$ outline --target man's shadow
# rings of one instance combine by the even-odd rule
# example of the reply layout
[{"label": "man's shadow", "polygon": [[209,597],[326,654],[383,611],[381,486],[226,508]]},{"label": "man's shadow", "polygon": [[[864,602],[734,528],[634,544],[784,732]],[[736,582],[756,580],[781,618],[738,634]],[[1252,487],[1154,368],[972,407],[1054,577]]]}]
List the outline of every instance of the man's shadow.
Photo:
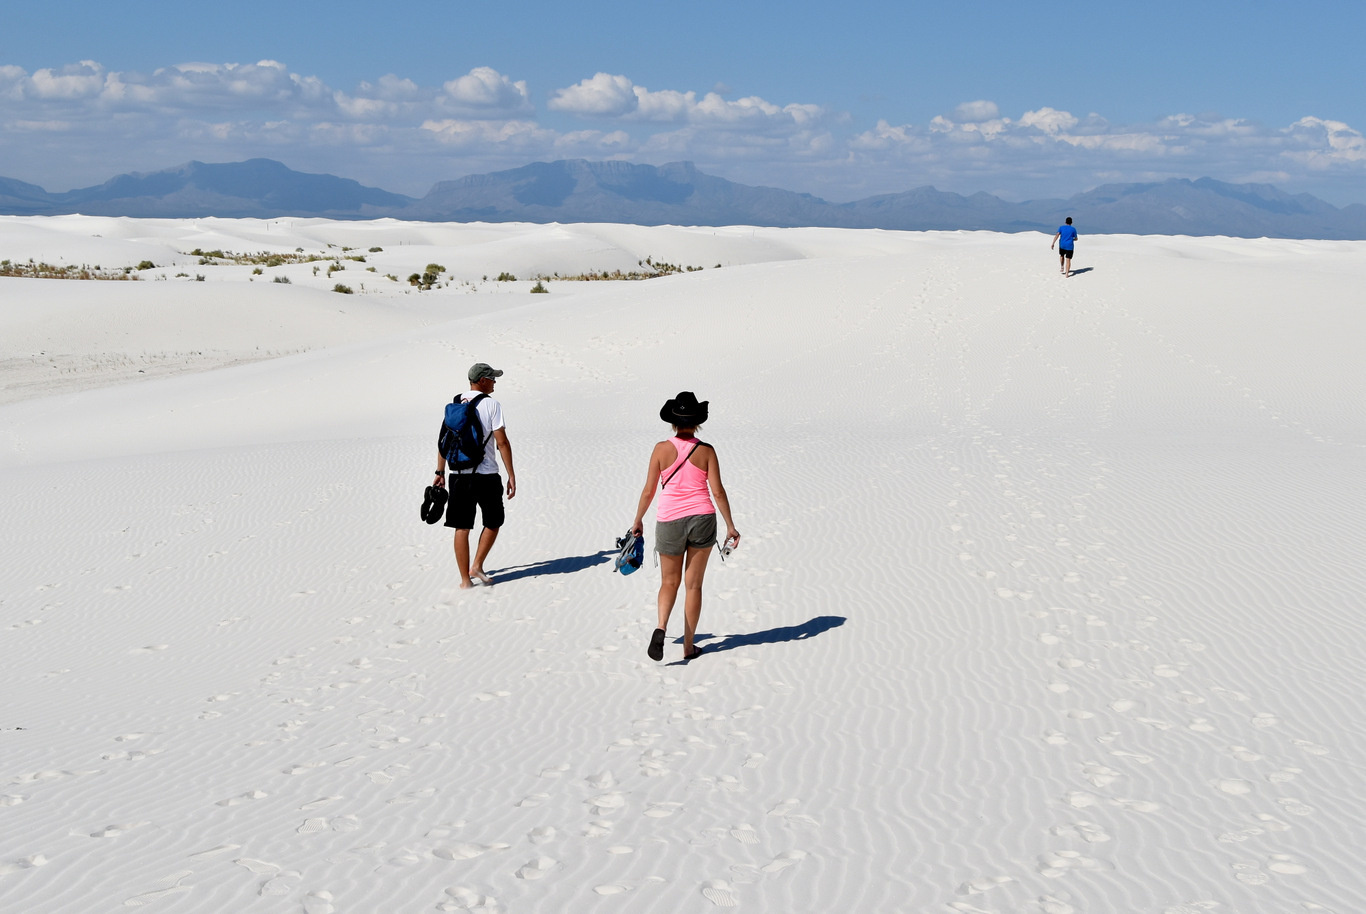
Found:
[{"label": "man's shadow", "polygon": [[1083,268],[1073,269],[1070,274],[1074,276],[1090,272],[1094,270],[1093,266]]},{"label": "man's shadow", "polygon": [[[702,644],[718,636],[711,634],[696,634],[693,642],[702,646],[704,654],[710,654],[747,646],[774,644],[808,639],[840,626],[847,621],[846,617],[832,616],[818,616],[798,625],[788,626],[750,633],[730,634],[723,639],[714,643]],[[681,641],[681,636],[675,642]]]},{"label": "man's shadow", "polygon": [[499,569],[492,572],[497,584],[527,578],[547,575],[570,574],[610,561],[616,550],[604,550],[597,553],[581,556],[558,558],[530,564]]}]

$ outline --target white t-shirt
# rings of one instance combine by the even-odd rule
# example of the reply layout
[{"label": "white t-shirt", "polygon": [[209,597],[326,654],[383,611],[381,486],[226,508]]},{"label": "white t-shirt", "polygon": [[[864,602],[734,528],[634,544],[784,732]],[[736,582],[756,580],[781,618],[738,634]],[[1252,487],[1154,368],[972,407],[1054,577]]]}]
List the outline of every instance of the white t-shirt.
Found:
[{"label": "white t-shirt", "polygon": [[[483,460],[472,472],[480,474],[497,474],[499,470],[496,454],[497,452],[494,431],[504,427],[501,405],[489,395],[477,404],[476,409],[483,427],[482,434],[487,438]],[[467,402],[480,395],[478,391],[471,390],[461,394],[461,401]],[[462,471],[467,473],[472,471]]]}]

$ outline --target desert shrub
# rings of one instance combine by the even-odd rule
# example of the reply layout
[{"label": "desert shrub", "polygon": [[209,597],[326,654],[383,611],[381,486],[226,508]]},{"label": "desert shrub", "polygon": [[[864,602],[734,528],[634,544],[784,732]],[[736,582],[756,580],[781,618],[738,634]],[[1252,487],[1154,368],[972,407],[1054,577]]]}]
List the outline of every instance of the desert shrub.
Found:
[{"label": "desert shrub", "polygon": [[440,264],[430,263],[422,274],[414,273],[408,277],[409,284],[417,287],[419,291],[432,289],[439,282],[440,274],[445,272],[446,268]]},{"label": "desert shrub", "polygon": [[253,268],[252,274],[253,276],[258,275],[262,275],[264,271],[260,266]]},{"label": "desert shrub", "polygon": [[517,281],[517,277],[509,272],[503,272],[498,275],[497,281],[501,282],[512,281]]},{"label": "desert shrub", "polygon": [[151,260],[144,260],[139,262],[137,268],[139,271],[143,270],[152,269],[156,266]]},{"label": "desert shrub", "polygon": [[368,253],[378,253],[383,251],[383,248],[379,246],[373,246],[368,249]]},{"label": "desert shrub", "polygon": [[277,275],[273,277],[272,282],[276,283],[285,284],[291,284],[291,281],[288,276],[282,275]]},{"label": "desert shrub", "polygon": [[343,294],[353,294],[353,290],[349,286],[339,283],[334,286],[332,291]]},{"label": "desert shrub", "polygon": [[548,293],[549,291],[542,282],[538,280],[535,286],[531,287],[530,293]]},{"label": "desert shrub", "polygon": [[204,274],[196,274],[195,279],[196,282],[203,282],[207,280]]}]

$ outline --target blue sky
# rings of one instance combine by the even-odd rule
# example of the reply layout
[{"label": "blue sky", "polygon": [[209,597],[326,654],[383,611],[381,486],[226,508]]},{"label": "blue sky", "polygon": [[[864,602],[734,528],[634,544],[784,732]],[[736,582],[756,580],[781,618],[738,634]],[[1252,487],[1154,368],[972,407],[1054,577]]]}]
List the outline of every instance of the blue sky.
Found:
[{"label": "blue sky", "polygon": [[656,164],[684,159],[730,180],[789,188],[840,201],[927,185],[962,192],[988,191],[1014,200],[1069,195],[1103,183],[1207,176],[1314,193],[1335,204],[1366,203],[1366,66],[1359,48],[1366,31],[1366,5],[1358,0],[1304,0],[1292,6],[1222,0],[1101,4],[784,2],[699,0],[666,8],[602,0],[367,3],[240,0],[222,4],[130,0],[124,3],[21,0],[7,8],[0,60],[0,174],[59,190],[99,183],[120,172],[157,170],[194,159],[219,163],[264,155],[303,171],[329,172],[417,196],[437,181],[559,158],[617,159]]}]

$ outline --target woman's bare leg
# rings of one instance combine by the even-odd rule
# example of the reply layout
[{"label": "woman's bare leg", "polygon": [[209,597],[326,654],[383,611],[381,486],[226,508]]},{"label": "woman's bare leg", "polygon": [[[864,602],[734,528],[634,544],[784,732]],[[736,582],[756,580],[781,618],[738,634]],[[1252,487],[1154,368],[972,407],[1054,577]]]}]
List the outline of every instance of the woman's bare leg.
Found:
[{"label": "woman's bare leg", "polygon": [[687,552],[686,570],[684,574],[685,604],[684,657],[690,656],[694,650],[694,638],[699,620],[702,603],[702,586],[707,564],[711,551],[711,546],[702,548],[689,548]]},{"label": "woman's bare leg", "polygon": [[683,576],[684,555],[660,555],[661,583],[657,600],[657,628],[667,631],[667,626]]}]

